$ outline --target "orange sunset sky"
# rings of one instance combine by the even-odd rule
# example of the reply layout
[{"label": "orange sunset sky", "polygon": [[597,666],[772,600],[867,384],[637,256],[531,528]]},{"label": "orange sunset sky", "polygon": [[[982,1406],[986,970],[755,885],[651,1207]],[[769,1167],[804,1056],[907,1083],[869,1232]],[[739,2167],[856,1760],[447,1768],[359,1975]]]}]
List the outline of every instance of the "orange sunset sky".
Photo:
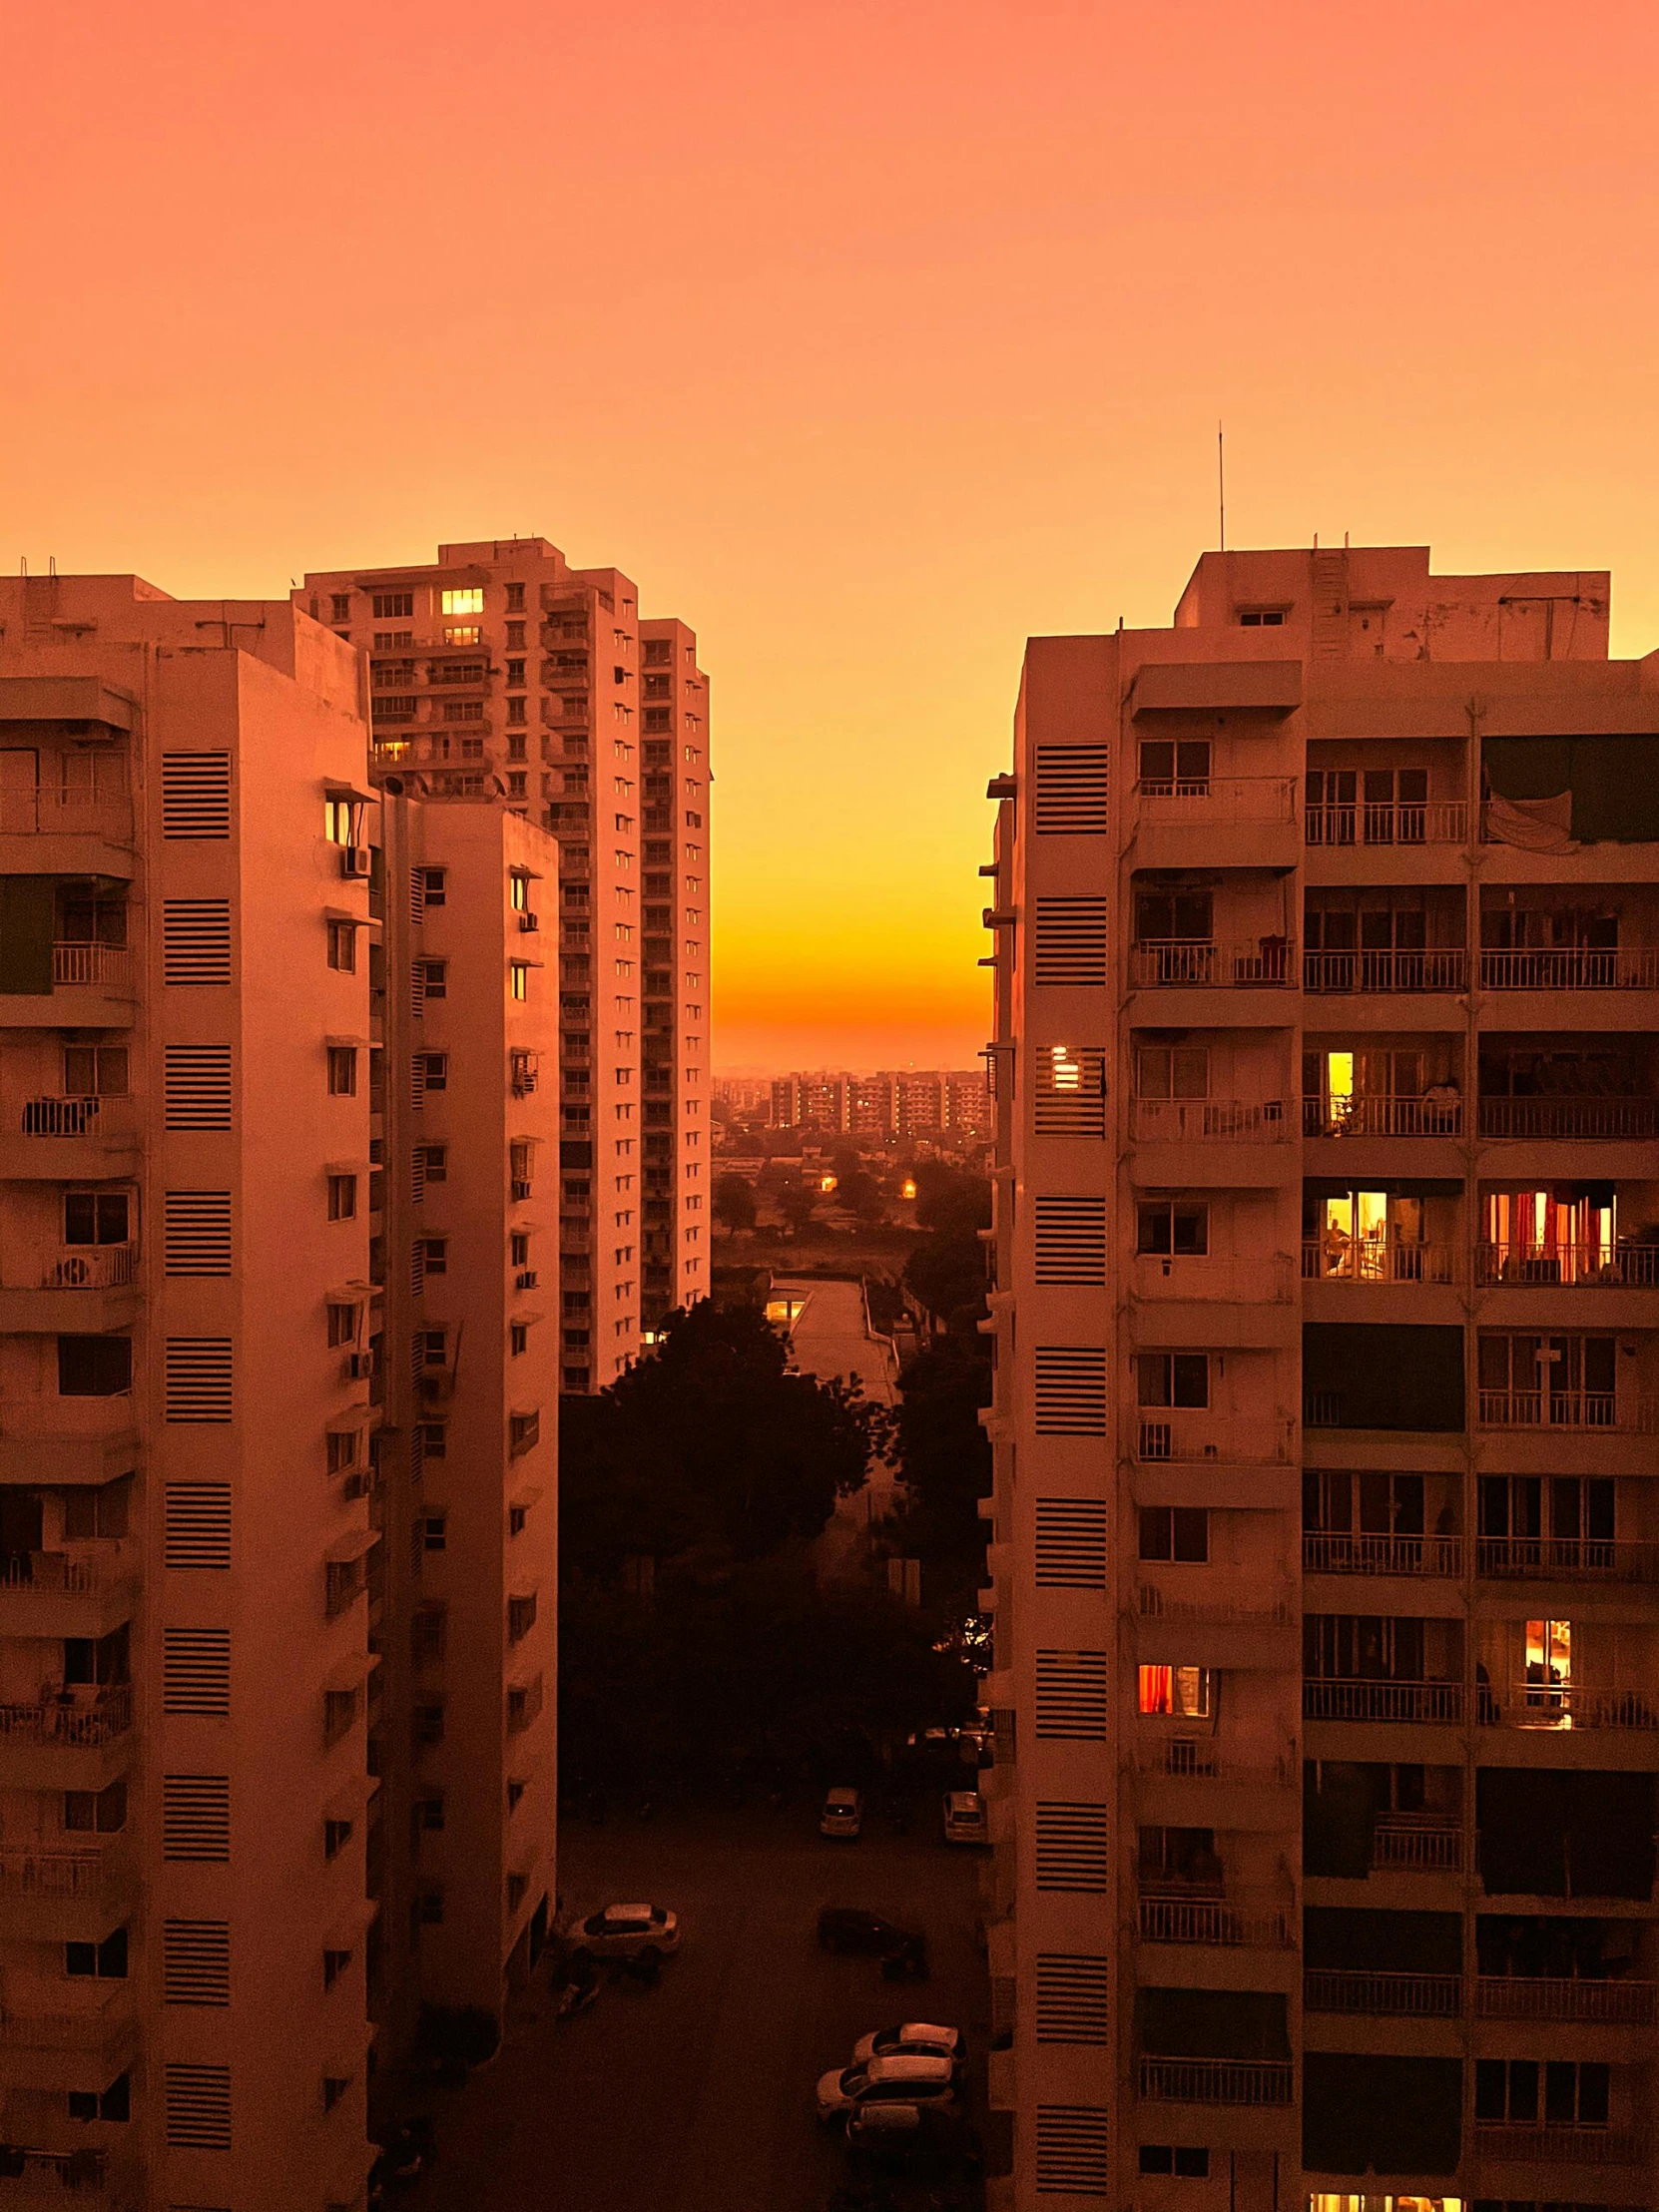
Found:
[{"label": "orange sunset sky", "polygon": [[696,624],[714,689],[716,1066],[965,1062],[986,1034],[977,877],[1026,633],[1164,622],[1199,550],[1215,541],[1215,421],[1227,418],[1230,543],[1430,542],[1440,568],[1611,566],[1615,652],[1659,646],[1659,173],[1654,0],[1395,0],[1391,7],[1142,0],[1140,5],[847,0],[814,7],[743,0],[491,0],[488,6],[98,0],[41,7],[0,6],[8,213],[0,233],[1,560],[142,573],[178,594],[279,594],[307,567],[430,558],[437,540],[533,531],[641,580],[644,606]]}]

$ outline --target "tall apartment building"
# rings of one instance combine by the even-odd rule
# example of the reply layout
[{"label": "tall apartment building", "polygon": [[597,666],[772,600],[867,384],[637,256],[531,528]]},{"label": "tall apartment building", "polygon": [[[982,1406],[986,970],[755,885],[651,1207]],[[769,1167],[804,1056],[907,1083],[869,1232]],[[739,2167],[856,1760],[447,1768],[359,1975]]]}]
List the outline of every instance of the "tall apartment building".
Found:
[{"label": "tall apartment building", "polygon": [[1430,576],[1425,549],[1206,554],[1168,629],[1030,641],[992,862],[997,1125],[994,1457],[993,2059],[1002,2206],[1167,2206],[1653,2205],[1656,1952],[1653,1894],[1659,1710],[1659,659],[1608,661],[1606,575]]},{"label": "tall apartment building", "polygon": [[709,881],[708,696],[692,632],[677,621],[640,621],[636,586],[616,569],[575,569],[543,538],[440,545],[436,564],[308,574],[294,598],[371,660],[374,777],[430,802],[489,799],[546,827],[559,840],[562,1234],[561,1380],[566,1391],[585,1392],[611,1383],[664,1313],[707,1294],[710,1233],[706,1071]]},{"label": "tall apartment building", "polygon": [[6,2089],[0,2188],[33,2205],[74,2192],[112,2206],[319,2212],[363,2203],[368,2032],[365,1994],[369,1503],[370,1160],[364,727],[355,656],[286,603],[178,602],[130,576],[0,580],[0,2074]]}]

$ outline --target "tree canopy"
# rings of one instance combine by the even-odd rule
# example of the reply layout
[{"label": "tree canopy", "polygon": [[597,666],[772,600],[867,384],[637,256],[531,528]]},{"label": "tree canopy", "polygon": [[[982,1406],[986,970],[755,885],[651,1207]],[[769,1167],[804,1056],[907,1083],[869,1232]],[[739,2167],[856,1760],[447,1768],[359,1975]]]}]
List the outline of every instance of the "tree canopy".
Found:
[{"label": "tree canopy", "polygon": [[713,1210],[718,1221],[730,1231],[754,1230],[758,1216],[758,1205],[754,1188],[744,1176],[728,1173],[716,1180],[713,1193]]}]

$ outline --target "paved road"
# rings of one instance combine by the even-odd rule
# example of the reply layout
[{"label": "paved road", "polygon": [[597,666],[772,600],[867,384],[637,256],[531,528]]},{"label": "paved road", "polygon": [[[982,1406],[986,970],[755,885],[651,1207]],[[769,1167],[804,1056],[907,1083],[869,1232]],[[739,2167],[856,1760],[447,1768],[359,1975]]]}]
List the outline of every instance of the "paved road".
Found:
[{"label": "paved road", "polygon": [[[639,1897],[674,1905],[686,1926],[685,1946],[654,1990],[608,1981],[597,2004],[577,2020],[555,2021],[539,1984],[532,2016],[513,2023],[499,2058],[461,2091],[436,2102],[441,2157],[432,2175],[403,2200],[413,2212],[820,2212],[844,2169],[844,2152],[812,2115],[816,2076],[845,2059],[857,2034],[902,2016],[934,2017],[965,2026],[972,2039],[976,2091],[982,2087],[988,2006],[983,1961],[974,1944],[977,1854],[945,1847],[931,1831],[837,1845],[819,1838],[805,1809],[569,1827],[562,1844],[561,1887],[568,1908]],[[876,1961],[824,1955],[813,1935],[820,1906],[861,1904],[928,1931],[934,1971],[925,1985],[883,1983]]]}]

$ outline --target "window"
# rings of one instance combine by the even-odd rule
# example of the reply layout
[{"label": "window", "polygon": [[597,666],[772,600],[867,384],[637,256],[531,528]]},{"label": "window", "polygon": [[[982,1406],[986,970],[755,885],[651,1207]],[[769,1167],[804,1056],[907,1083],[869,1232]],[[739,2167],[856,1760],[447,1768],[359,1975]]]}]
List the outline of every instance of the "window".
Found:
[{"label": "window", "polygon": [[1157,1665],[1138,1667],[1138,1708],[1141,1714],[1185,1718],[1210,1718],[1214,1710],[1217,1676],[1214,1670],[1202,1667]]},{"label": "window", "polygon": [[101,1941],[69,1941],[65,1943],[65,1972],[67,1976],[124,1979],[128,1976],[128,1932],[123,1926]]},{"label": "window", "polygon": [[330,920],[327,924],[327,963],[330,968],[343,972],[355,972],[356,966],[355,954],[356,930],[354,923]]},{"label": "window", "polygon": [[524,651],[526,642],[526,625],[521,621],[508,621],[505,626],[505,640],[506,650],[511,653]]},{"label": "window", "polygon": [[130,2074],[125,2072],[102,2091],[71,2090],[67,2092],[67,2105],[70,2118],[82,2122],[127,2122],[130,2118]]},{"label": "window", "polygon": [[326,1307],[328,1347],[332,1349],[350,1345],[355,1341],[357,1308],[353,1305],[329,1301]]},{"label": "window", "polygon": [[416,1423],[415,1436],[421,1459],[444,1459],[447,1455],[447,1432],[445,1424],[440,1421]]},{"label": "window", "polygon": [[421,879],[424,901],[427,906],[443,906],[446,901],[446,869],[440,866],[428,866],[417,871]]},{"label": "window", "polygon": [[425,1180],[429,1182],[444,1182],[447,1178],[447,1146],[443,1144],[428,1144],[420,1149],[424,1170]]},{"label": "window", "polygon": [[1608,2123],[1610,2071],[1608,2064],[1588,2061],[1484,2058],[1475,2060],[1475,2121],[1535,2126],[1604,2127]]},{"label": "window", "polygon": [[332,1861],[345,1846],[353,1832],[353,1824],[350,1820],[341,1818],[330,1818],[324,1820],[323,1833],[325,1859]]},{"label": "window", "polygon": [[350,1174],[330,1174],[327,1179],[327,1219],[332,1222],[354,1219],[357,1211],[357,1176]]},{"label": "window", "polygon": [[128,1048],[124,1046],[66,1046],[64,1050],[64,1082],[66,1094],[77,1097],[104,1096],[125,1096],[128,1092]]},{"label": "window", "polygon": [[124,1336],[77,1335],[57,1337],[59,1396],[108,1396],[128,1392],[132,1380],[132,1340]]},{"label": "window", "polygon": [[481,631],[478,625],[468,625],[446,626],[443,633],[445,646],[476,647],[481,641]]},{"label": "window", "polygon": [[[510,1263],[515,1269],[529,1266],[530,1252],[530,1237],[527,1232],[511,1232],[509,1241]],[[566,1196],[578,1195],[575,1185],[566,1183]]]},{"label": "window", "polygon": [[1209,740],[1142,740],[1139,749],[1139,776],[1142,793],[1154,797],[1199,797],[1209,795],[1212,748]]},{"label": "window", "polygon": [[346,2096],[351,2084],[351,2077],[347,2075],[335,2075],[325,2074],[322,2078],[322,2098],[324,2112],[331,2110]]},{"label": "window", "polygon": [[1137,1210],[1137,1252],[1142,1255],[1169,1257],[1205,1256],[1208,1251],[1208,1207],[1203,1203],[1183,1201],[1159,1201],[1140,1204]]},{"label": "window", "polygon": [[420,973],[425,997],[429,999],[444,999],[447,994],[447,961],[440,959],[428,959],[420,963]]},{"label": "window", "polygon": [[72,1246],[122,1245],[130,1240],[130,1194],[124,1191],[70,1192],[64,1194],[64,1244]]},{"label": "window", "polygon": [[425,1273],[429,1275],[439,1275],[447,1273],[447,1238],[428,1238],[421,1242]]},{"label": "window", "polygon": [[1144,1407],[1207,1407],[1209,1403],[1208,1354],[1201,1353],[1152,1352],[1136,1355],[1137,1402]]},{"label": "window", "polygon": [[447,1055],[443,1053],[430,1052],[416,1056],[421,1072],[424,1088],[428,1091],[444,1091],[447,1084]]},{"label": "window", "polygon": [[357,1432],[353,1429],[327,1431],[326,1440],[326,1471],[331,1475],[347,1471],[355,1465],[357,1454]]},{"label": "window", "polygon": [[484,602],[483,590],[481,586],[444,588],[441,593],[441,612],[445,617],[463,615],[482,614]]},{"label": "window", "polygon": [[1140,2145],[1139,2150],[1139,2172],[1146,2176],[1171,2176],[1179,2178],[1209,2178],[1209,2152],[1208,2147]]},{"label": "window", "polygon": [[506,1787],[506,1799],[508,1814],[515,1812],[525,1793],[528,1784],[521,1780],[508,1780]]},{"label": "window", "polygon": [[428,1514],[420,1524],[423,1549],[428,1552],[442,1552],[446,1550],[446,1516],[442,1514]]},{"label": "window", "polygon": [[377,593],[372,596],[372,615],[375,620],[396,620],[413,619],[413,592],[404,592]]},{"label": "window", "polygon": [[[443,703],[443,719],[446,724],[456,724],[483,721],[483,702],[479,700],[450,700]],[[463,757],[481,757],[481,755],[468,755],[463,752]]]},{"label": "window", "polygon": [[117,1833],[124,1829],[127,1816],[127,1787],[125,1781],[117,1781],[99,1792],[66,1791],[63,1798],[63,1827],[70,1833]]},{"label": "window", "polygon": [[509,963],[510,985],[510,994],[513,999],[519,1001],[527,1000],[529,968],[528,963],[515,961]]},{"label": "window", "polygon": [[330,594],[331,613],[330,620],[334,622],[349,622],[351,613],[351,596],[349,592]]},{"label": "window", "polygon": [[353,1953],[347,1948],[324,1947],[322,1954],[323,1989],[328,1991],[348,1967]]},{"label": "window", "polygon": [[521,612],[525,605],[525,584],[521,581],[507,583],[505,587],[506,595],[506,605],[509,612]]},{"label": "window", "polygon": [[413,642],[413,634],[411,630],[375,631],[372,642],[374,651],[392,651],[411,646]]},{"label": "window", "polygon": [[1238,624],[1243,627],[1283,627],[1287,620],[1288,609],[1282,607],[1239,608],[1237,615]]},{"label": "window", "polygon": [[357,1089],[357,1049],[349,1046],[329,1046],[327,1050],[327,1086],[330,1096],[355,1096]]},{"label": "window", "polygon": [[1208,1513],[1206,1509],[1159,1506],[1147,1506],[1139,1508],[1139,1557],[1144,1561],[1160,1561],[1182,1563],[1205,1563],[1209,1560],[1208,1537]]},{"label": "window", "polygon": [[[514,911],[523,912],[529,910],[529,892],[530,878],[520,871],[514,870],[509,877],[510,904]],[[577,886],[570,886],[566,896],[571,903],[586,902],[588,886],[580,886],[582,894],[580,902],[569,896],[569,892],[574,892]]]},{"label": "window", "polygon": [[510,1356],[515,1357],[523,1355],[528,1349],[529,1334],[528,1325],[521,1323],[512,1323],[509,1334]]},{"label": "window", "polygon": [[363,810],[360,804],[345,798],[327,798],[324,803],[324,835],[330,841],[343,847],[359,845]]}]

